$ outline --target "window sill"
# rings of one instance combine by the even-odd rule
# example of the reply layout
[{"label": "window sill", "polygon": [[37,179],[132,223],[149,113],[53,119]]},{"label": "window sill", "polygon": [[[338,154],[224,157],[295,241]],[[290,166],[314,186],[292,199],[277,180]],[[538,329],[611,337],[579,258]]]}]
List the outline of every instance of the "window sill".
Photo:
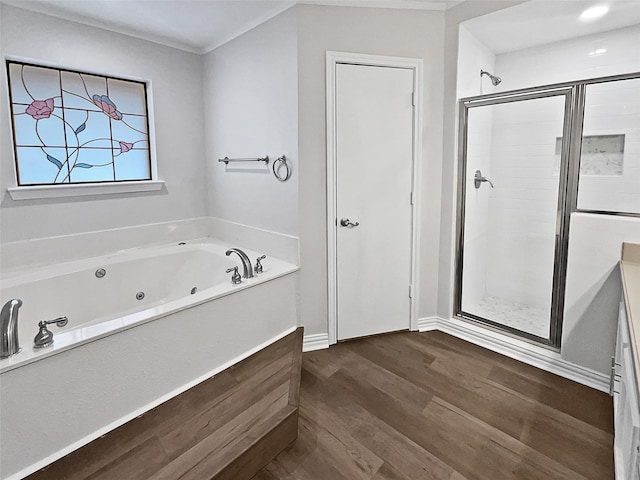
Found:
[{"label": "window sill", "polygon": [[59,198],[83,196],[104,195],[124,193],[139,192],[157,191],[163,188],[165,182],[161,180],[153,180],[149,181],[122,182],[108,183],[94,183],[50,186],[46,185],[16,187],[7,189],[13,200],[45,199],[50,198]]}]

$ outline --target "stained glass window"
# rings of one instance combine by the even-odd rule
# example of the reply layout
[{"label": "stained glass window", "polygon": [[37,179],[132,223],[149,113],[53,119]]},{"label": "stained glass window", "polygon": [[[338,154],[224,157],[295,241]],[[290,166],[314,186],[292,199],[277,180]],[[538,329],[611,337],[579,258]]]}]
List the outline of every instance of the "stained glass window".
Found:
[{"label": "stained glass window", "polygon": [[16,169],[18,186],[95,183],[152,180],[146,83],[13,61],[7,61],[10,101],[13,126]]}]

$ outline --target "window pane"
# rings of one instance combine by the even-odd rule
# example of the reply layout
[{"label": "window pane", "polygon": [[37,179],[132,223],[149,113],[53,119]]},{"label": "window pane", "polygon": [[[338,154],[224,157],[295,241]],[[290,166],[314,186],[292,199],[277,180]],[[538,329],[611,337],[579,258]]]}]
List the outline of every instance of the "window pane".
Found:
[{"label": "window pane", "polygon": [[142,176],[150,176],[148,158],[146,150],[131,150],[123,154],[119,155],[115,158],[116,172],[116,180],[129,180],[141,177]]},{"label": "window pane", "polygon": [[107,182],[151,179],[150,154],[145,84],[138,82],[8,61],[12,116],[16,142],[15,149],[19,185]]},{"label": "window pane", "polygon": [[75,183],[80,182],[101,182],[114,180],[113,159],[111,149],[81,149],[77,158],[70,162],[71,166],[71,181]]},{"label": "window pane", "polygon": [[[59,98],[61,95],[59,70],[27,65],[19,65],[19,68],[9,69],[12,76],[12,85],[16,83],[16,90],[26,91],[27,97],[21,97],[21,102],[30,103],[36,100],[43,100],[51,98]],[[14,97],[13,102],[20,101]]]},{"label": "window pane", "polygon": [[114,140],[131,142],[136,141],[142,141],[147,142],[147,132],[146,117],[128,115],[124,114],[123,120],[119,122],[112,122],[112,133]]},{"label": "window pane", "polygon": [[61,75],[63,91],[63,97],[65,108],[70,108],[86,110],[101,111],[91,100],[92,96],[91,92],[101,92],[106,91],[106,79],[89,75],[84,75],[74,72],[69,72],[63,71]]},{"label": "window pane", "polygon": [[61,183],[68,173],[66,158],[66,149],[62,148],[48,148],[46,151],[38,147],[17,147],[18,171],[21,186],[22,185]]},{"label": "window pane", "polygon": [[19,103],[25,105],[25,106],[29,104],[33,101],[27,92],[21,80],[19,80],[21,76],[22,65],[11,63],[13,64],[9,64],[9,73],[10,77],[17,80],[11,82],[11,86],[10,90],[11,94],[11,101],[15,103]]},{"label": "window pane", "polygon": [[586,92],[578,197],[577,209],[640,214],[640,78],[599,84],[587,85]]},{"label": "window pane", "polygon": [[121,112],[131,114],[146,115],[146,110],[144,86],[142,84],[112,79],[109,79],[108,85],[109,91],[109,96],[113,99],[116,104],[121,105]]}]

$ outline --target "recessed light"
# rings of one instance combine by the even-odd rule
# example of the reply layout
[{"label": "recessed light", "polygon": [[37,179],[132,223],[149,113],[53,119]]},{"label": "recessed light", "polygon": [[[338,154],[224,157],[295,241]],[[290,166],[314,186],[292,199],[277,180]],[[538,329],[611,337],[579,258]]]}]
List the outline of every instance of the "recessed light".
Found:
[{"label": "recessed light", "polygon": [[608,5],[596,5],[585,10],[580,14],[579,19],[585,22],[592,21],[601,17],[608,13],[610,8]]},{"label": "recessed light", "polygon": [[589,56],[596,56],[601,55],[607,52],[607,49],[601,48],[599,48],[595,50],[588,53]]}]

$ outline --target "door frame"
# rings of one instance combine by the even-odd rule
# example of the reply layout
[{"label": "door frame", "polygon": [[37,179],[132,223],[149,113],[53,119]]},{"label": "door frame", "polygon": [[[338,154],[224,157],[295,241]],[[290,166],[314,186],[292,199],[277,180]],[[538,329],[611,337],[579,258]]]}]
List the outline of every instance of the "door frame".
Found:
[{"label": "door frame", "polygon": [[[412,190],[410,199],[412,206],[412,240],[410,264],[411,270],[409,290],[410,312],[409,330],[418,330],[418,318],[419,266],[419,251],[418,247],[420,240],[419,220],[420,216],[420,195],[419,182],[421,175],[422,130],[423,104],[423,60],[418,58],[396,57],[332,51],[326,51],[326,129],[327,181],[326,187],[327,199],[327,265],[328,287],[328,341],[329,345],[337,343],[338,308],[337,299],[337,182],[336,103],[336,68],[338,64],[343,64],[411,69],[413,72],[414,86],[412,178]],[[383,267],[380,274],[384,274]]]}]

